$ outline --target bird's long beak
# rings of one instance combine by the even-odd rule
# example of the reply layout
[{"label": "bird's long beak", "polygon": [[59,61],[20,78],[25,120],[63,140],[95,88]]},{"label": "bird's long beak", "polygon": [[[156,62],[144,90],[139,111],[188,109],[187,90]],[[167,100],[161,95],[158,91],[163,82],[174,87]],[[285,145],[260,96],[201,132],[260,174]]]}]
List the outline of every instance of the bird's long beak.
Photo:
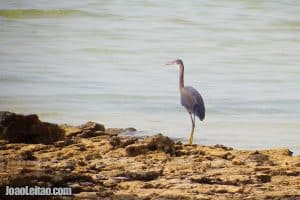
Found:
[{"label": "bird's long beak", "polygon": [[173,61],[171,62],[169,62],[164,65],[173,65],[174,64]]}]

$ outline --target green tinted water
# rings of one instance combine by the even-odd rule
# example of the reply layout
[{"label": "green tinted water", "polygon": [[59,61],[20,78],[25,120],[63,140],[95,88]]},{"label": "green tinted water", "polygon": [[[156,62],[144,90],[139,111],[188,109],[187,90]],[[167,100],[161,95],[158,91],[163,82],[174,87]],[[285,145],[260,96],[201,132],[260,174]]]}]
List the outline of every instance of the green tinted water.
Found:
[{"label": "green tinted water", "polygon": [[82,123],[88,120],[98,121],[113,127],[122,127],[133,126],[148,134],[161,132],[170,136],[187,139],[190,129],[189,117],[179,102],[177,67],[165,67],[165,63],[176,58],[182,58],[186,66],[186,85],[191,85],[199,90],[203,97],[206,105],[207,115],[203,123],[197,122],[195,141],[202,144],[213,144],[220,143],[240,148],[256,148],[287,147],[296,152],[300,152],[300,70],[299,66],[300,60],[300,1],[191,1],[185,2],[163,1],[54,1],[48,2],[41,0],[24,2],[16,1],[0,1],[0,109],[23,113],[38,113],[42,120],[60,123]]}]

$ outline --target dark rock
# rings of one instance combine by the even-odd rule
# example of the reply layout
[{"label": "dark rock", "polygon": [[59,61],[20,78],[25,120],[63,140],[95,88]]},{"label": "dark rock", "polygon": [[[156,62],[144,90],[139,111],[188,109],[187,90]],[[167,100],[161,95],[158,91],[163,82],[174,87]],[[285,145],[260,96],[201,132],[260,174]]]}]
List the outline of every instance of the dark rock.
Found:
[{"label": "dark rock", "polygon": [[258,181],[262,183],[266,183],[271,181],[271,176],[266,174],[257,174],[256,177]]},{"label": "dark rock", "polygon": [[227,151],[233,150],[233,148],[232,147],[228,147],[224,145],[220,144],[217,144],[213,146],[216,148],[220,148]]},{"label": "dark rock", "polygon": [[247,159],[254,161],[264,161],[268,160],[269,156],[268,158],[268,155],[263,154],[258,151],[255,151],[255,152],[249,155]]},{"label": "dark rock", "polygon": [[99,136],[105,135],[105,132],[103,131],[94,131],[96,132],[92,131],[83,131],[83,133],[79,134],[79,137],[86,138],[94,137]]},{"label": "dark rock", "polygon": [[129,156],[135,156],[137,155],[146,153],[150,151],[162,151],[168,153],[174,154],[175,152],[174,142],[168,137],[164,136],[161,134],[157,134],[157,135],[146,137],[142,143],[137,143],[129,145],[125,148],[126,151]]},{"label": "dark rock", "polygon": [[115,148],[123,148],[129,145],[134,144],[137,140],[138,142],[138,138],[133,137],[131,138],[126,138],[128,137],[122,138],[118,136],[115,136],[111,138],[109,142],[110,142],[111,145]]},{"label": "dark rock", "polygon": [[5,112],[0,112],[0,124],[2,127],[2,131],[0,134],[0,138],[8,141],[14,143],[37,143],[50,144],[63,138],[64,135],[63,130],[60,129],[57,124],[48,123],[46,122],[42,122],[39,120],[37,115],[21,115],[13,113]]},{"label": "dark rock", "polygon": [[94,183],[94,181],[91,176],[86,175],[82,174],[74,173],[70,173],[62,175],[62,183],[73,182],[89,182]]},{"label": "dark rock", "polygon": [[299,176],[300,175],[300,171],[298,170],[299,171],[287,170],[286,173],[287,176]]},{"label": "dark rock", "polygon": [[198,177],[192,177],[191,180],[192,182],[204,184],[223,184],[223,181],[219,178],[213,178],[205,176],[202,176]]},{"label": "dark rock", "polygon": [[95,152],[93,153],[87,154],[85,157],[85,159],[86,161],[96,159],[101,159],[102,157],[101,152]]},{"label": "dark rock", "polygon": [[163,134],[158,134],[153,136],[145,138],[145,144],[146,142],[149,149],[149,150],[153,151],[158,150],[163,151],[167,153],[173,153],[175,149],[174,148],[174,142],[168,137],[161,135]]},{"label": "dark rock", "polygon": [[125,149],[128,156],[136,156],[142,154],[144,154],[149,151],[148,146],[145,144],[134,144],[127,146]]},{"label": "dark rock", "polygon": [[161,175],[162,175],[162,170],[160,171],[142,171],[132,172],[128,171],[121,174],[117,175],[117,177],[125,177],[130,180],[135,180],[146,181],[150,181],[155,179]]},{"label": "dark rock", "polygon": [[77,183],[72,183],[74,184],[71,184],[68,186],[72,188],[72,193],[75,194],[79,193],[83,191],[83,189],[81,185]]},{"label": "dark rock", "polygon": [[99,131],[105,131],[105,129],[104,125],[98,123],[92,122],[86,122],[88,123],[79,126],[79,128],[86,132],[90,131],[94,132]]},{"label": "dark rock", "polygon": [[81,160],[77,161],[77,164],[80,166],[86,166],[87,164],[87,163]]},{"label": "dark rock", "polygon": [[13,187],[20,186],[44,186],[48,185],[53,186],[60,186],[62,185],[57,183],[61,182],[61,177],[56,176],[48,174],[42,173],[44,172],[30,172],[32,173],[20,174],[10,177],[2,183],[3,185],[1,186],[8,185],[9,185]]},{"label": "dark rock", "polygon": [[28,150],[27,151],[21,152],[21,156],[23,160],[35,160],[38,159],[34,156],[32,151]]},{"label": "dark rock", "polygon": [[122,149],[123,148],[129,145],[134,144],[137,140],[138,142],[138,138],[131,137],[133,138],[125,138],[121,140],[121,144],[119,145]]},{"label": "dark rock", "polygon": [[214,184],[219,185],[230,185],[235,186],[247,184],[252,184],[254,181],[249,178],[249,177],[241,179],[230,178],[230,176],[225,178],[224,177],[222,178],[210,176],[195,176],[197,177],[192,177],[190,180],[195,183],[207,184],[214,185]]},{"label": "dark rock", "polygon": [[65,163],[64,168],[70,170],[68,171],[73,171],[76,167],[76,162],[73,160],[69,160]]},{"label": "dark rock", "polygon": [[272,170],[274,171],[270,172],[270,175],[275,176],[300,176],[300,170],[296,170],[298,169],[296,168],[293,170],[288,170],[280,168],[276,170]]},{"label": "dark rock", "polygon": [[16,114],[14,113],[9,112],[5,111],[0,111],[0,124],[3,126],[8,126],[9,123],[14,120],[15,117],[16,119]]},{"label": "dark rock", "polygon": [[100,171],[104,169],[102,168],[105,168],[106,165],[104,164],[106,163],[100,162],[96,163],[90,164],[88,168],[92,170]]},{"label": "dark rock", "polygon": [[78,150],[81,151],[86,151],[87,149],[84,145],[80,145]]},{"label": "dark rock", "polygon": [[98,123],[92,122],[86,122],[88,123],[78,126],[79,129],[81,129],[81,134],[80,132],[79,137],[86,138],[94,137],[98,136],[105,135],[105,129],[104,125]]},{"label": "dark rock", "polygon": [[252,163],[256,165],[257,166],[259,166],[268,161],[269,161],[269,156],[259,152],[260,151],[256,151],[252,153],[246,158],[247,159],[243,162],[248,163],[252,164],[250,163]]},{"label": "dark rock", "polygon": [[115,136],[111,138],[109,142],[111,146],[112,145],[114,147],[119,146],[121,143],[121,141],[119,137],[117,136]]},{"label": "dark rock", "polygon": [[24,174],[20,174],[9,177],[6,180],[0,181],[0,188],[6,186],[4,185],[9,185],[13,187],[22,186],[40,186],[44,187],[47,186],[58,187],[63,186],[67,186],[67,183],[72,182],[89,182],[93,183],[94,182],[92,178],[92,177],[85,175],[75,173],[57,174],[52,174],[41,172],[40,172],[34,171],[36,172],[32,172]]},{"label": "dark rock", "polygon": [[58,141],[54,143],[55,147],[63,147],[68,146],[75,143],[75,141],[73,139],[69,138],[65,138],[64,140],[60,141]]}]

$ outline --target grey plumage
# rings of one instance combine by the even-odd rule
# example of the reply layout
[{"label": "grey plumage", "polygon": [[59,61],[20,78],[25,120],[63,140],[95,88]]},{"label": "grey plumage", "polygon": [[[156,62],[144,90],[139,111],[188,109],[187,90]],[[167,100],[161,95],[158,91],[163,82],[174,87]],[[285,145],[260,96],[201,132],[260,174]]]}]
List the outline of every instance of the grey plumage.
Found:
[{"label": "grey plumage", "polygon": [[188,112],[190,115],[192,123],[192,129],[189,141],[189,144],[192,144],[195,124],[195,116],[196,116],[202,121],[204,120],[205,116],[205,108],[203,99],[199,92],[197,90],[190,86],[184,86],[184,66],[182,60],[178,59],[166,64],[171,65],[175,64],[178,65],[179,71],[179,87],[181,98],[181,103],[185,108]]},{"label": "grey plumage", "polygon": [[181,104],[190,112],[197,116],[202,121],[204,120],[205,116],[205,109],[203,100],[201,96],[197,90],[190,86],[185,86],[184,88],[180,90],[181,96]]}]

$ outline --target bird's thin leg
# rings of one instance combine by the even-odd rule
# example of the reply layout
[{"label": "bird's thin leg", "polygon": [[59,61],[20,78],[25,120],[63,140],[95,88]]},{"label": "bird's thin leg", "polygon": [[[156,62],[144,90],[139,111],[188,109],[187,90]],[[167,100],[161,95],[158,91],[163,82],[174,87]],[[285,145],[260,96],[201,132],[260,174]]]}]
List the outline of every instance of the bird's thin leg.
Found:
[{"label": "bird's thin leg", "polygon": [[189,112],[191,118],[192,124],[192,128],[189,140],[189,144],[192,145],[193,141],[194,130],[195,126],[195,114],[193,118],[192,113]]},{"label": "bird's thin leg", "polygon": [[195,113],[193,116],[194,125],[195,127]]}]

